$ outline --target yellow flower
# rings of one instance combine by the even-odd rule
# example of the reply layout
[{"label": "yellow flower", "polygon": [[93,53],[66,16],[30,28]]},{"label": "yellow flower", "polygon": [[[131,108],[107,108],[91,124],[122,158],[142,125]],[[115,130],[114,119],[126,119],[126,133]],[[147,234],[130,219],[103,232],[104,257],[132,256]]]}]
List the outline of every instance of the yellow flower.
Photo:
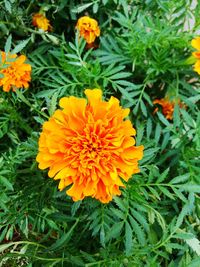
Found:
[{"label": "yellow flower", "polygon": [[197,37],[195,38],[191,41],[192,48],[193,46],[196,50],[200,51],[200,37]]},{"label": "yellow flower", "polygon": [[39,141],[39,152],[36,159],[39,163],[39,168],[44,169],[49,168],[48,176],[60,181],[58,186],[61,191],[67,186],[72,185],[66,192],[75,201],[81,200],[86,197],[90,196],[99,200],[104,203],[111,201],[113,196],[121,194],[119,187],[125,187],[121,179],[128,181],[134,173],[139,173],[138,162],[143,156],[143,146],[135,146],[135,140],[133,137],[137,133],[133,127],[130,120],[123,120],[129,113],[129,109],[122,109],[117,99],[112,96],[108,102],[102,100],[102,91],[99,89],[86,89],[85,93],[88,99],[78,98],[72,96],[61,98],[60,103],[61,109],[56,110],[52,117],[48,121],[44,123],[42,132]]},{"label": "yellow flower", "polygon": [[33,26],[38,27],[36,28],[43,29],[45,31],[51,31],[52,29],[52,25],[51,27],[50,22],[43,14],[37,13],[35,14],[34,14],[32,22]]},{"label": "yellow flower", "polygon": [[197,60],[195,64],[194,65],[194,71],[196,71],[199,75],[200,73],[200,60]]},{"label": "yellow flower", "polygon": [[[165,119],[171,120],[173,119],[173,115],[174,109],[176,102],[177,102],[180,107],[185,107],[185,105],[178,100],[178,101],[174,99],[175,100],[169,100],[169,98],[167,97],[160,99],[155,99],[153,102],[153,104],[160,104],[158,105],[162,106],[162,111],[163,115],[167,118]],[[158,108],[157,108],[153,111],[156,112],[158,111]]]},{"label": "yellow flower", "polygon": [[79,30],[80,36],[84,38],[88,44],[90,44],[94,42],[97,36],[98,37],[100,34],[100,29],[99,29],[97,21],[87,16],[82,16],[84,17],[79,18],[77,23],[76,28]]},{"label": "yellow flower", "polygon": [[199,75],[200,73],[200,37],[197,37],[193,39],[191,43],[192,46],[196,49],[198,50],[194,52],[191,54],[196,58],[196,62],[194,66],[194,71],[196,71]]},{"label": "yellow flower", "polygon": [[21,87],[27,88],[29,87],[29,83],[31,79],[31,65],[25,63],[26,59],[26,56],[22,55],[18,56],[18,58],[16,54],[8,54],[6,58],[6,52],[1,51],[2,62],[1,65],[0,74],[3,74],[3,76],[0,80],[0,86],[3,86],[3,91],[8,92],[9,92],[11,88],[14,92],[16,88],[23,88]]}]

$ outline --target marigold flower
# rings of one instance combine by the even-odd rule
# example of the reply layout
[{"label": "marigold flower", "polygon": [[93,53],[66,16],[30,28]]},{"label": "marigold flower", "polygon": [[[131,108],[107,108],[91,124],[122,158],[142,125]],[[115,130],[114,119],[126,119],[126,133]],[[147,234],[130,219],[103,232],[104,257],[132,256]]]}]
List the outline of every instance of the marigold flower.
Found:
[{"label": "marigold flower", "polygon": [[43,29],[45,31],[51,31],[52,29],[52,25],[51,27],[50,22],[43,14],[37,13],[33,15],[32,23],[33,25],[34,26],[40,29]]},{"label": "marigold flower", "polygon": [[191,44],[194,48],[198,50],[198,51],[193,52],[192,54],[196,59],[196,63],[194,65],[194,71],[196,71],[199,75],[200,73],[200,37],[197,37],[193,39],[191,43]]},{"label": "marigold flower", "polygon": [[193,46],[195,49],[200,51],[200,37],[197,37],[195,38],[191,41],[192,48]]},{"label": "marigold flower", "polygon": [[194,65],[194,71],[196,71],[199,75],[200,73],[200,60],[197,60],[195,64]]},{"label": "marigold flower", "polygon": [[5,52],[1,51],[2,62],[1,63],[0,74],[3,74],[3,76],[0,80],[0,86],[3,86],[3,91],[8,92],[9,92],[11,88],[14,92],[16,88],[23,88],[21,87],[27,88],[29,87],[29,83],[31,79],[31,65],[25,63],[26,59],[26,56],[22,55],[18,56],[18,58],[16,54],[7,54],[7,58]]},{"label": "marigold flower", "polygon": [[[168,97],[164,97],[166,98],[159,99],[155,99],[153,102],[153,104],[160,104],[158,105],[162,106],[162,112],[165,117],[167,118],[165,119],[172,120],[173,118],[173,114],[175,105],[177,101],[173,100],[170,101]],[[180,107],[184,107],[185,105],[179,101],[178,100],[178,104]],[[158,108],[157,108],[153,111],[156,112],[158,111]]]},{"label": "marigold flower", "polygon": [[100,30],[98,26],[98,22],[94,19],[91,18],[87,16],[84,16],[80,18],[79,17],[76,27],[79,31],[80,35],[81,36],[85,39],[88,44],[90,44],[94,42],[97,36],[98,37],[100,34]]},{"label": "marigold flower", "polygon": [[67,186],[72,184],[71,188],[65,192],[75,201],[81,200],[86,197],[90,196],[99,200],[104,203],[110,202],[113,196],[121,194],[119,187],[125,187],[121,179],[128,181],[133,174],[139,172],[138,161],[143,157],[143,146],[135,146],[135,139],[131,136],[135,136],[136,132],[132,125],[130,120],[123,120],[129,113],[129,109],[122,109],[119,105],[119,101],[112,96],[108,102],[102,100],[102,91],[99,89],[86,89],[85,93],[88,99],[88,104],[86,99],[71,96],[62,98],[59,103],[62,110],[58,109],[48,121],[44,123],[42,132],[39,139],[39,152],[36,159],[39,163],[39,168],[44,169],[49,168],[48,176],[60,181],[58,187],[61,191]]}]

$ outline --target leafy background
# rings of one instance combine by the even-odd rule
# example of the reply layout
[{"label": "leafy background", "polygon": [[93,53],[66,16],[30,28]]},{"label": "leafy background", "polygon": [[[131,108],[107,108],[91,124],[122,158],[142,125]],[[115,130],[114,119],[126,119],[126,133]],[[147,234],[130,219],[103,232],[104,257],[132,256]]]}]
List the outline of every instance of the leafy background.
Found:
[{"label": "leafy background", "polygon": [[[66,0],[26,1],[5,0],[0,2],[0,50],[13,50],[26,55],[32,67],[32,81],[29,90],[6,93],[0,90],[0,253],[1,261],[0,266],[107,266],[138,266],[155,267],[159,266],[180,267],[200,267],[200,169],[199,165],[200,149],[199,77],[193,70],[187,59],[191,56],[191,39],[197,35],[200,29],[200,4],[189,0],[171,1],[155,0],[137,1],[120,0],[70,1]],[[57,182],[48,178],[46,171],[40,171],[35,160],[38,148],[37,144],[42,125],[55,110],[59,99],[63,96],[73,95],[82,97],[85,88],[102,88],[106,100],[112,95],[120,99],[122,106],[131,108],[130,118],[137,131],[136,143],[145,145],[144,157],[140,162],[141,172],[133,177],[129,182],[121,197],[115,197],[111,203],[104,205],[90,198],[75,203],[63,192],[57,192]],[[101,35],[96,44],[96,49],[87,49],[84,40],[79,40],[75,28],[77,19],[84,15],[89,15],[97,20],[101,29]],[[166,96],[177,97],[187,105],[186,109],[175,106],[173,120],[169,122],[160,112],[154,113],[153,99]],[[32,27],[32,15],[41,9],[45,12],[53,27],[53,32],[46,33]],[[191,18],[194,22],[193,28],[190,25]]]}]

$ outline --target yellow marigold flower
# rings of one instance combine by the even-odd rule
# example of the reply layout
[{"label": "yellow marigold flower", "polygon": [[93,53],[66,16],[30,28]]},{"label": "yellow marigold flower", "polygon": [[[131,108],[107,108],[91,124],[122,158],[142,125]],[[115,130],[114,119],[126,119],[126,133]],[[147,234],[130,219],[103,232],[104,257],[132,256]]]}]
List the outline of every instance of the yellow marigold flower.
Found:
[{"label": "yellow marigold flower", "polygon": [[98,37],[100,34],[100,30],[98,26],[98,24],[96,20],[91,18],[87,16],[84,16],[80,18],[79,17],[76,27],[79,31],[80,35],[81,36],[85,39],[88,44],[90,44],[94,42],[97,36]]},{"label": "yellow marigold flower", "polygon": [[194,65],[194,71],[196,71],[199,75],[200,73],[200,60],[197,60],[195,64]]},{"label": "yellow marigold flower", "polygon": [[193,46],[195,49],[200,51],[200,37],[197,37],[195,38],[191,41],[192,48]]},{"label": "yellow marigold flower", "polygon": [[193,39],[191,43],[191,44],[194,48],[198,50],[198,51],[193,52],[192,55],[196,58],[196,62],[194,66],[194,71],[196,71],[199,75],[200,73],[200,37],[197,37]]},{"label": "yellow marigold flower", "polygon": [[51,31],[52,29],[52,25],[51,27],[50,22],[43,14],[37,13],[33,15],[32,23],[33,25],[34,26],[40,29],[43,29],[45,31]]},{"label": "yellow marigold flower", "polygon": [[[168,97],[164,97],[166,98],[159,99],[155,99],[153,102],[153,104],[160,104],[158,105],[162,106],[162,111],[163,115],[167,118],[165,119],[171,120],[173,119],[173,115],[174,109],[176,102],[178,102],[178,105],[181,107],[185,107],[185,105],[184,104],[179,101],[181,100],[176,101],[175,99],[170,101]],[[156,112],[158,111],[158,108],[157,108],[153,111]]]},{"label": "yellow marigold flower", "polygon": [[2,62],[1,65],[0,70],[0,74],[4,74],[2,78],[0,78],[0,86],[3,86],[3,91],[8,92],[9,92],[11,88],[14,92],[16,88],[23,88],[21,87],[27,88],[29,87],[29,83],[31,79],[31,65],[25,63],[26,59],[26,56],[22,55],[18,56],[15,54],[8,54],[6,58],[6,52],[1,51]]},{"label": "yellow marigold flower", "polygon": [[88,99],[78,98],[72,96],[61,98],[60,103],[61,109],[56,110],[52,117],[48,121],[44,123],[42,132],[39,141],[39,152],[36,159],[39,163],[39,168],[44,169],[49,168],[48,176],[60,181],[58,186],[61,191],[68,185],[73,185],[65,192],[75,201],[81,200],[86,197],[90,196],[99,200],[104,203],[110,202],[113,196],[121,194],[119,187],[125,187],[121,179],[128,181],[133,174],[139,172],[138,161],[143,157],[143,146],[135,146],[135,139],[131,136],[135,136],[136,132],[132,125],[130,120],[123,120],[129,113],[129,109],[122,109],[117,99],[112,96],[108,102],[102,100],[102,91],[99,89],[86,89],[85,93]]}]

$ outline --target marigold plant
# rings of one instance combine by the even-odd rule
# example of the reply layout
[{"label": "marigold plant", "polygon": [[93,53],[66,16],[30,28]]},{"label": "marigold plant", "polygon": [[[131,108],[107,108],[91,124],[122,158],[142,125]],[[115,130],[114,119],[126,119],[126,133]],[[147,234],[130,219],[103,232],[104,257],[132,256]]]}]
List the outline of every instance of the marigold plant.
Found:
[{"label": "marigold plant", "polygon": [[91,18],[87,16],[80,17],[77,23],[76,28],[79,30],[80,36],[84,38],[88,44],[90,44],[94,42],[97,36],[98,37],[100,34],[100,30],[98,24],[98,22],[94,19]]},{"label": "marigold plant", "polygon": [[105,203],[109,202],[114,195],[120,195],[119,186],[124,187],[121,178],[126,181],[135,173],[139,173],[138,162],[143,156],[143,146],[135,146],[135,141],[133,137],[136,133],[130,121],[124,119],[129,113],[129,109],[122,109],[119,105],[119,101],[112,96],[108,102],[102,100],[102,91],[98,89],[91,90],[87,89],[85,93],[88,99],[88,104],[86,100],[74,97],[65,97],[60,100],[60,106],[62,110],[58,109],[48,121],[44,123],[42,132],[39,141],[39,152],[37,158],[40,169],[44,169],[49,168],[48,176],[60,180],[59,189],[62,190],[67,186],[72,184],[71,188],[67,190],[67,194],[72,197],[74,201],[80,200],[87,196],[91,196]]},{"label": "marigold plant", "polygon": [[[163,115],[167,118],[165,119],[172,120],[173,118],[173,114],[175,105],[177,102],[180,107],[185,107],[185,105],[178,100],[178,101],[174,99],[171,100],[167,97],[160,99],[155,99],[153,102],[153,104],[157,104],[161,106],[162,107],[162,111]],[[157,108],[153,111],[156,112],[158,111],[158,108]]]},{"label": "marigold plant", "polygon": [[33,25],[34,26],[45,31],[51,31],[52,29],[52,25],[51,27],[50,22],[43,14],[39,13],[37,13],[33,15],[32,23]]},{"label": "marigold plant", "polygon": [[200,37],[197,37],[193,39],[191,43],[192,46],[196,49],[198,50],[192,53],[192,54],[195,58],[196,59],[196,63],[194,65],[194,71],[196,71],[199,75],[200,73]]},{"label": "marigold plant", "polygon": [[8,92],[12,89],[14,91],[18,88],[23,88],[21,87],[27,88],[29,87],[29,83],[31,79],[31,65],[26,63],[25,64],[26,58],[26,56],[24,55],[17,56],[16,54],[10,54],[10,53],[6,56],[5,52],[1,51],[1,57],[2,59],[0,73],[4,76],[0,78],[0,86],[3,86],[3,91]]}]

